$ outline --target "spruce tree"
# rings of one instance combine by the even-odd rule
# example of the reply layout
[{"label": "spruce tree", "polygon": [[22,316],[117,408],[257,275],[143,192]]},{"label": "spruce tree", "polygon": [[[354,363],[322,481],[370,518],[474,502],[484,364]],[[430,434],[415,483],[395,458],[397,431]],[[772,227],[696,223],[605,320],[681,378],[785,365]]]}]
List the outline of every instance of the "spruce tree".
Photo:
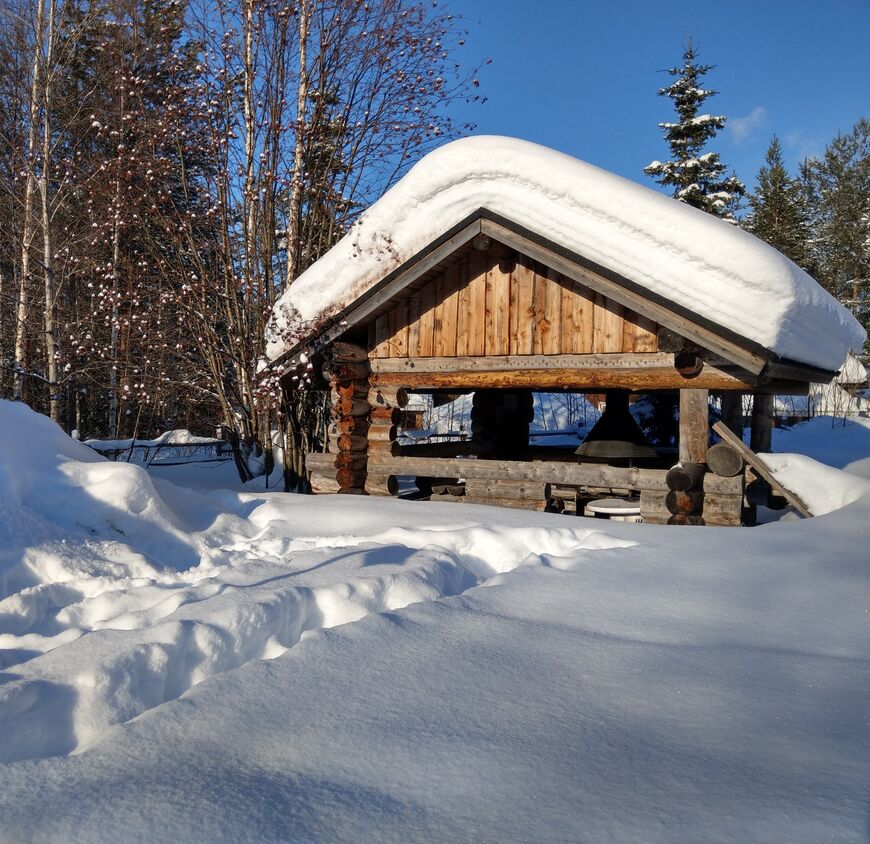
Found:
[{"label": "spruce tree", "polygon": [[663,162],[654,160],[643,171],[664,187],[672,188],[675,199],[734,223],[735,213],[740,198],[745,195],[745,187],[735,175],[725,176],[726,167],[720,160],[719,153],[703,151],[707,144],[725,125],[727,119],[723,115],[699,114],[702,106],[707,99],[715,95],[716,91],[702,87],[701,80],[714,66],[698,63],[698,52],[690,41],[683,52],[683,65],[665,71],[676,79],[672,84],[659,90],[658,95],[671,98],[680,121],[659,123],[670,149],[671,160]]},{"label": "spruce tree", "polygon": [[808,250],[809,235],[805,205],[804,192],[799,180],[791,178],[784,165],[779,139],[774,134],[766,154],[766,164],[759,170],[755,193],[749,197],[750,214],[744,225],[748,230],[774,247],[805,269],[811,269],[811,262]]},{"label": "spruce tree", "polygon": [[838,135],[827,147],[822,159],[811,159],[804,163],[803,171],[812,218],[813,236],[811,243],[812,258],[817,267],[819,281],[866,325],[870,324],[870,121],[862,117],[849,133]]}]

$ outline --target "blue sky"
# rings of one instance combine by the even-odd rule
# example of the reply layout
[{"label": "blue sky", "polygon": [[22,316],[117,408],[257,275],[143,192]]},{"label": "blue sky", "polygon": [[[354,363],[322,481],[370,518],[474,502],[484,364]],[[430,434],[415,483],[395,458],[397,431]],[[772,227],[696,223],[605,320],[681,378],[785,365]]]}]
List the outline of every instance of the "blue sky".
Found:
[{"label": "blue sky", "polygon": [[460,116],[478,123],[476,132],[513,135],[551,146],[645,184],[653,185],[640,171],[650,160],[668,155],[657,123],[674,117],[670,101],[655,94],[671,77],[657,71],[679,64],[685,39],[691,35],[705,63],[717,65],[704,80],[720,94],[706,101],[709,111],[726,115],[730,123],[709,147],[751,188],[772,134],[779,134],[790,170],[807,155],[819,154],[838,131],[849,131],[860,116],[870,116],[870,0],[658,0],[451,0],[450,10],[467,18],[469,32],[463,60],[493,59],[480,73],[481,93],[489,98],[483,106],[464,108]]}]

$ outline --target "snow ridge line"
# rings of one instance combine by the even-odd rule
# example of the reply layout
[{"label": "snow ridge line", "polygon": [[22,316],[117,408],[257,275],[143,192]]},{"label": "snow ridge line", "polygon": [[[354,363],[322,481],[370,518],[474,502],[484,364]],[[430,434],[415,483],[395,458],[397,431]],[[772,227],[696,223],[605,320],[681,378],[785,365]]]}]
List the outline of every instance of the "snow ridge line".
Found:
[{"label": "snow ridge line", "polygon": [[[115,628],[111,619],[99,621],[100,627],[25,663],[0,688],[0,761],[14,761],[80,753],[97,743],[106,732],[184,694],[213,675],[240,668],[254,660],[278,657],[316,631],[357,621],[373,613],[395,611],[411,604],[458,595],[526,565],[569,569],[589,550],[634,545],[591,531],[532,528],[487,528],[480,525],[456,530],[389,530],[375,537],[342,537],[343,545],[307,551],[294,558],[294,568],[246,583],[201,584],[174,591],[161,606],[149,600],[137,620],[127,601]],[[319,576],[312,585],[295,585],[301,578]],[[349,576],[330,582],[330,569]]]}]

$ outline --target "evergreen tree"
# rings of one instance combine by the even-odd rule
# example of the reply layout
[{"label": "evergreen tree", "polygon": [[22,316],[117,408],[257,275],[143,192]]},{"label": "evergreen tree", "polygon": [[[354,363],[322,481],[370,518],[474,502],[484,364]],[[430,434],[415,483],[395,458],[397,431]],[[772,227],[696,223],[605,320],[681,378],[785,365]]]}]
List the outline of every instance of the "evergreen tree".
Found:
[{"label": "evergreen tree", "polygon": [[698,114],[706,100],[718,92],[701,87],[701,79],[714,66],[698,64],[698,52],[690,41],[683,52],[683,65],[666,71],[676,79],[672,84],[659,90],[658,95],[671,98],[680,121],[660,123],[671,152],[671,161],[652,161],[643,171],[664,187],[673,188],[673,196],[681,201],[733,223],[739,199],[746,194],[745,187],[735,175],[725,176],[726,167],[720,160],[719,153],[703,151],[707,144],[725,125],[727,119],[723,115]]},{"label": "evergreen tree", "polygon": [[811,246],[812,258],[817,268],[817,278],[829,291],[848,307],[863,324],[870,324],[870,121],[861,118],[850,133],[838,135],[827,147],[823,157],[806,161],[803,170],[813,227]]},{"label": "evergreen tree", "polygon": [[766,164],[759,170],[755,193],[748,198],[751,212],[745,223],[747,229],[758,237],[764,240],[805,269],[811,270],[811,262],[808,250],[809,235],[805,205],[804,192],[799,181],[790,177],[784,165],[779,140],[774,134],[766,154]]}]

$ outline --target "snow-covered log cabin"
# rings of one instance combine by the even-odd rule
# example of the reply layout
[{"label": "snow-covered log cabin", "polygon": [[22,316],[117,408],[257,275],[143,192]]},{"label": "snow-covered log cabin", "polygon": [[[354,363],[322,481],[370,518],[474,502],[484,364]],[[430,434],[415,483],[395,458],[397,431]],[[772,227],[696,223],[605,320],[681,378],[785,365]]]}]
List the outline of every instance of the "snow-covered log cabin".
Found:
[{"label": "snow-covered log cabin", "polygon": [[[423,492],[432,479],[448,480],[470,500],[542,509],[557,490],[578,499],[603,494],[638,495],[645,522],[740,524],[744,489],[742,463],[727,459],[708,462],[710,390],[732,397],[806,394],[808,383],[831,380],[849,350],[862,347],[865,332],[849,313],[804,272],[777,251],[742,230],[639,185],[558,152],[516,139],[480,136],[453,142],[428,155],[364,214],[340,242],[296,280],[276,305],[267,351],[289,390],[299,383],[300,364],[324,375],[333,396],[333,423],[326,455],[310,455],[313,490],[382,494],[395,493],[397,477],[414,476]],[[577,453],[545,452],[528,445],[532,391],[606,392],[609,409]],[[409,393],[457,394],[474,391],[471,442],[399,446],[402,412]],[[650,448],[626,413],[628,393],[679,390],[679,455],[661,454]],[[763,414],[758,414],[758,438],[764,446]]]}]

